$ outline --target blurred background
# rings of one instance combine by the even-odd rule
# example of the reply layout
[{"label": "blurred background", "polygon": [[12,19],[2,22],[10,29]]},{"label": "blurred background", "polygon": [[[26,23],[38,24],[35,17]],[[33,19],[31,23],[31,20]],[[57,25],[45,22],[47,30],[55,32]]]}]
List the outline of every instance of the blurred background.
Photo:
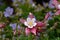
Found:
[{"label": "blurred background", "polygon": [[[0,40],[60,40],[60,0],[0,0]],[[20,22],[20,20],[21,18],[26,19],[28,16],[30,12],[35,16],[36,20],[40,22],[44,22],[44,20],[47,24],[46,28],[42,29],[43,30],[40,32],[41,31],[37,32],[37,35],[33,35],[32,33],[27,36],[25,33],[25,30],[26,26]],[[41,30],[40,28],[39,31],[40,30]]]}]

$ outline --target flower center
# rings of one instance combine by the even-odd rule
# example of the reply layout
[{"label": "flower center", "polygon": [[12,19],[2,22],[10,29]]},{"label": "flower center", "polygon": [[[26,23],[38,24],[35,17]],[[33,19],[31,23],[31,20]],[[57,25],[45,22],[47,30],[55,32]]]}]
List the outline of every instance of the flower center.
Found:
[{"label": "flower center", "polygon": [[28,25],[31,27],[33,24],[33,22],[31,21],[27,23],[29,24]]}]

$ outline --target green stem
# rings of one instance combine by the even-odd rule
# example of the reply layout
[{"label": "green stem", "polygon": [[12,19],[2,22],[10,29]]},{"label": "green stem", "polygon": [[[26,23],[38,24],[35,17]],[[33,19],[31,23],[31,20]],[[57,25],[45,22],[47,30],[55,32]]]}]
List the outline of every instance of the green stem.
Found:
[{"label": "green stem", "polygon": [[17,28],[18,24],[18,22],[16,28],[17,35],[16,39],[17,38],[16,40],[19,40],[18,35],[18,26]]}]

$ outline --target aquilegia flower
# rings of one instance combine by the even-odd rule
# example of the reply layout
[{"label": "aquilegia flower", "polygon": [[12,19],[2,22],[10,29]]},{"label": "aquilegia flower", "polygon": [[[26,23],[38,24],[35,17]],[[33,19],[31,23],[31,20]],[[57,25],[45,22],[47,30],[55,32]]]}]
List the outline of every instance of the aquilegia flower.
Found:
[{"label": "aquilegia flower", "polygon": [[28,20],[23,23],[27,26],[29,27],[27,28],[34,28],[32,27],[36,26],[36,21],[35,23],[36,19],[34,18],[31,19],[29,16],[27,19]]},{"label": "aquilegia flower", "polygon": [[53,13],[51,11],[49,12],[45,15],[45,19],[48,20],[52,19]]},{"label": "aquilegia flower", "polygon": [[30,34],[30,32],[36,35],[36,30],[35,26],[37,25],[36,20],[32,13],[29,13],[29,15],[27,19],[28,20],[21,19],[19,20],[23,23],[24,23],[25,26],[27,26],[25,30],[26,35]]},{"label": "aquilegia flower", "polygon": [[9,7],[7,7],[4,12],[4,16],[6,17],[10,17],[13,13],[13,8]]},{"label": "aquilegia flower", "polygon": [[17,25],[17,23],[11,23],[10,25],[14,31],[15,29],[16,31],[16,26],[19,30],[20,29],[20,25]]},{"label": "aquilegia flower", "polygon": [[53,0],[50,0],[48,5],[50,9],[51,8],[55,8],[55,6],[53,4]]},{"label": "aquilegia flower", "polygon": [[[28,27],[25,28],[25,31],[26,35],[30,35],[28,34],[33,33],[35,36],[38,31],[39,30],[40,31],[46,27],[47,23],[48,22],[43,21],[45,22],[36,21],[36,20],[32,13],[29,13],[29,17],[28,15],[27,20],[21,19],[20,18],[20,22],[24,24],[24,25]],[[40,29],[38,29],[39,27]]]},{"label": "aquilegia flower", "polygon": [[53,5],[58,9],[60,9],[60,4],[57,0],[53,0]]},{"label": "aquilegia flower", "polygon": [[[11,23],[10,26],[11,26],[13,30],[13,33],[15,36],[18,31],[18,35],[20,35],[20,25],[17,25],[17,23]],[[16,27],[18,29],[16,32]]]},{"label": "aquilegia flower", "polygon": [[4,28],[5,27],[5,23],[0,23],[0,28]]},{"label": "aquilegia flower", "polygon": [[13,24],[11,23],[10,25],[14,31],[16,29],[16,25],[18,24],[14,23]]},{"label": "aquilegia flower", "polygon": [[46,21],[42,22],[43,21],[38,21],[36,27],[37,25],[37,33],[40,32],[46,31],[43,29],[46,29],[47,24],[48,25]]}]

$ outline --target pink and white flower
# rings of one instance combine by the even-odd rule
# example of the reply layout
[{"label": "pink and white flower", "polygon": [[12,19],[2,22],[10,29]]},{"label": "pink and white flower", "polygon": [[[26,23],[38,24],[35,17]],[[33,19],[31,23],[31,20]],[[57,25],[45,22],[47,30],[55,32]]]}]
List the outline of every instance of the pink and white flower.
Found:
[{"label": "pink and white flower", "polygon": [[53,5],[58,9],[60,9],[60,4],[57,0],[53,0]]},{"label": "pink and white flower", "polygon": [[60,3],[58,6],[58,9],[60,9]]},{"label": "pink and white flower", "polygon": [[45,20],[49,20],[52,19],[53,14],[54,15],[51,11],[49,12],[45,15]]},{"label": "pink and white flower", "polygon": [[59,10],[54,14],[56,15],[60,15],[60,10]]},{"label": "pink and white flower", "polygon": [[37,28],[37,33],[40,32],[44,32],[45,30],[43,29],[46,29],[46,26],[50,25],[46,23],[49,21],[38,21],[36,26]]},{"label": "pink and white flower", "polygon": [[0,23],[0,28],[4,28],[6,24],[4,23]]},{"label": "pink and white flower", "polygon": [[[24,25],[28,27],[25,28],[25,31],[26,35],[30,35],[28,34],[33,33],[35,36],[39,30],[39,33],[42,29],[43,27],[44,30],[45,26],[46,28],[47,22],[43,21],[45,22],[36,21],[36,20],[32,13],[29,13],[29,15],[27,19],[28,20],[20,19],[20,22],[24,24]],[[40,28],[41,28],[41,29],[37,29]]]},{"label": "pink and white flower", "polygon": [[37,23],[35,22],[36,20],[37,19],[33,18],[32,19],[28,17],[27,19],[28,20],[24,22],[24,25],[29,27],[27,28],[34,28],[32,27],[36,26]]},{"label": "pink and white flower", "polygon": [[27,19],[28,20],[20,19],[21,24],[22,23],[26,26],[28,27],[25,29],[25,31],[26,35],[30,34],[30,32],[36,35],[36,24],[37,26],[36,20],[32,13],[29,13],[29,15]]}]

